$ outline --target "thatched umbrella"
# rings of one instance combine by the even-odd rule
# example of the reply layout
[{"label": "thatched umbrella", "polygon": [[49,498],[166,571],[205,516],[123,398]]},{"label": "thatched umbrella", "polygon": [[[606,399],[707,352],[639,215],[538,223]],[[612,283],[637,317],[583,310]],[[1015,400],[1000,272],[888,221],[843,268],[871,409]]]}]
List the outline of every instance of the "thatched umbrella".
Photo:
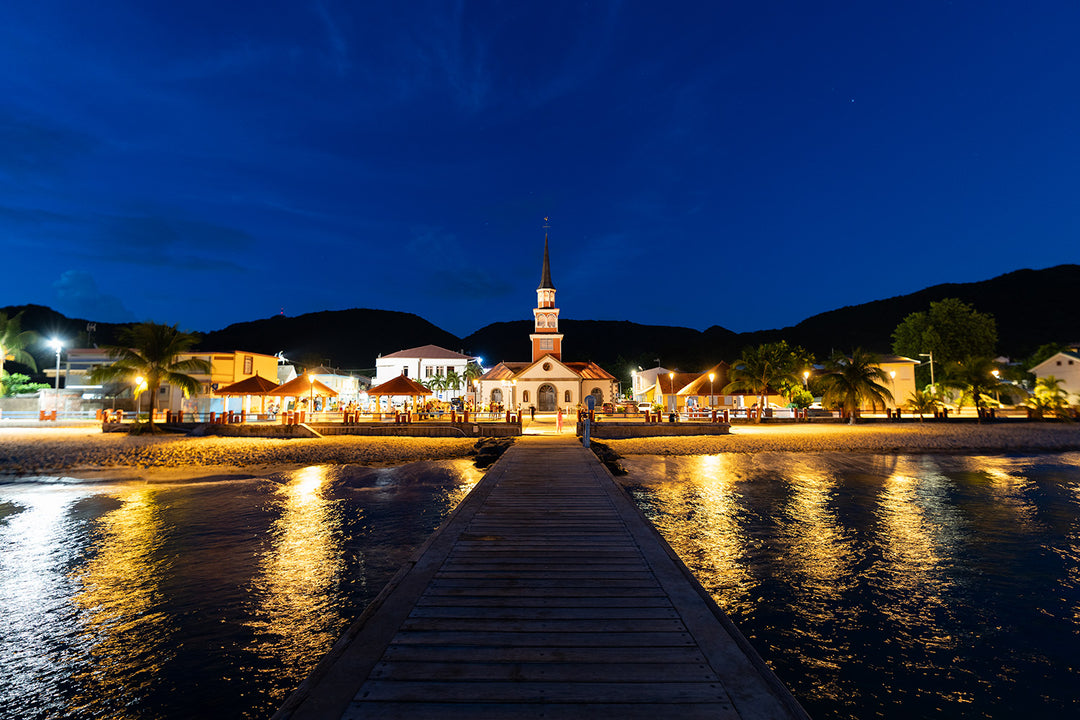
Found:
[{"label": "thatched umbrella", "polygon": [[214,393],[225,397],[234,396],[257,396],[261,398],[261,413],[265,413],[265,402],[267,394],[279,387],[277,383],[257,375],[250,377],[219,389]]},{"label": "thatched umbrella", "polygon": [[375,397],[377,404],[380,397],[387,397],[402,396],[413,397],[413,410],[416,406],[416,397],[432,395],[432,391],[426,387],[404,375],[400,375],[369,390],[368,394]]}]

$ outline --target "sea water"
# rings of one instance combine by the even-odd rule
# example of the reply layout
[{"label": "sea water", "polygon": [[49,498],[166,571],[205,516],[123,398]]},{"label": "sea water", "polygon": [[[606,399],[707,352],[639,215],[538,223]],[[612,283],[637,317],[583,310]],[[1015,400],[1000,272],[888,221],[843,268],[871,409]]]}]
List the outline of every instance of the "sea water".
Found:
[{"label": "sea water", "polygon": [[630,473],[625,484],[642,510],[814,718],[1080,718],[1080,454],[1006,456],[801,454],[761,453],[686,457],[632,457],[623,461]]},{"label": "sea water", "polygon": [[200,480],[163,484],[141,482],[87,483],[57,477],[0,486],[0,718],[259,718],[269,716],[481,476],[467,460],[415,463],[393,468],[315,466],[256,478]]},{"label": "sea water", "polygon": [[[1080,454],[1020,456],[872,455],[759,453],[752,455],[626,458],[626,489],[814,718],[1051,718],[1080,716]],[[194,479],[180,483],[89,483],[52,478],[0,487],[0,718],[267,718],[480,477],[465,460],[383,467],[319,466],[245,479]]]}]

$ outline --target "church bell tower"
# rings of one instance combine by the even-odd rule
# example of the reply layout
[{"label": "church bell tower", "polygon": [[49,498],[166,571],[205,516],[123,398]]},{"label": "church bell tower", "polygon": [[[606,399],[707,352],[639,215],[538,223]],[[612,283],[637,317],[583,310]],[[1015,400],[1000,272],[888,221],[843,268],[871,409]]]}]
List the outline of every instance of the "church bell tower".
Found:
[{"label": "church bell tower", "polygon": [[537,307],[533,309],[534,317],[534,331],[530,336],[532,344],[532,361],[535,362],[546,355],[551,355],[556,359],[561,360],[561,347],[563,335],[558,332],[558,319],[559,311],[555,306],[555,289],[551,281],[548,246],[548,238],[545,234],[542,276],[540,285],[537,289]]}]

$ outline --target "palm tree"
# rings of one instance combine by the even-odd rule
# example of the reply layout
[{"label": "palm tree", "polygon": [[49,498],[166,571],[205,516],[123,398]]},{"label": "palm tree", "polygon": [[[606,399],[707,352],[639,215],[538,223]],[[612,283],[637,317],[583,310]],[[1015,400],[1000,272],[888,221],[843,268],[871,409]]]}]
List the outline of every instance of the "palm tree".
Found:
[{"label": "palm tree", "polygon": [[21,331],[22,311],[13,317],[9,318],[5,313],[0,313],[0,378],[3,374],[3,363],[10,360],[21,363],[37,371],[35,359],[23,349],[37,341],[37,334],[32,331]]},{"label": "palm tree", "polygon": [[[476,382],[484,373],[483,369],[478,363],[470,361],[467,364],[463,373],[463,376],[467,384],[471,384],[474,389],[477,387]],[[476,400],[479,407],[479,399],[477,396]]]},{"label": "palm tree", "polygon": [[427,378],[422,384],[430,390],[436,393],[436,397],[438,397],[437,393],[445,389],[446,389],[446,379],[441,373],[437,373]]},{"label": "palm tree", "polygon": [[856,347],[850,358],[838,353],[833,355],[826,365],[826,369],[820,380],[824,389],[823,402],[828,405],[840,405],[849,416],[849,424],[854,424],[857,410],[864,400],[884,403],[892,398],[892,393],[885,385],[878,383],[887,381],[891,378],[877,363],[877,356]]},{"label": "palm tree", "polygon": [[[741,356],[729,371],[730,382],[721,390],[723,394],[738,391],[752,392],[758,395],[758,408],[764,410],[766,403],[766,396],[770,388],[776,390],[784,386],[799,385],[800,381],[796,374],[799,366],[797,356],[784,341],[773,343],[766,343],[756,347],[744,348]],[[759,411],[755,420],[760,423],[763,413]]]},{"label": "palm tree", "polygon": [[988,396],[996,390],[1000,392],[1002,385],[992,372],[998,368],[991,358],[983,356],[968,356],[962,361],[946,366],[946,374],[945,385],[959,390],[961,394],[957,407],[962,407],[966,400],[970,397],[975,408],[979,423],[982,419],[984,396]]},{"label": "palm tree", "polygon": [[149,429],[154,432],[154,415],[159,387],[164,383],[179,387],[186,397],[199,392],[202,384],[188,373],[211,374],[211,364],[205,360],[193,358],[179,359],[199,340],[197,335],[180,331],[174,326],[145,322],[119,331],[118,336],[124,345],[104,346],[107,355],[115,361],[111,364],[95,368],[90,374],[91,382],[132,381],[139,376],[144,378],[150,397]]},{"label": "palm tree", "polygon": [[445,385],[445,389],[452,391],[456,393],[461,387],[463,379],[461,375],[451,368],[448,369],[444,379]]},{"label": "palm tree", "polygon": [[1027,400],[1027,405],[1035,410],[1038,417],[1043,417],[1044,412],[1049,411],[1054,413],[1056,417],[1064,417],[1068,404],[1068,394],[1061,386],[1062,380],[1052,375],[1037,379],[1033,396]]},{"label": "palm tree", "polygon": [[939,403],[938,397],[932,391],[923,391],[915,390],[909,396],[906,406],[909,411],[919,414],[920,422],[923,422],[923,414],[932,412],[938,407]]}]

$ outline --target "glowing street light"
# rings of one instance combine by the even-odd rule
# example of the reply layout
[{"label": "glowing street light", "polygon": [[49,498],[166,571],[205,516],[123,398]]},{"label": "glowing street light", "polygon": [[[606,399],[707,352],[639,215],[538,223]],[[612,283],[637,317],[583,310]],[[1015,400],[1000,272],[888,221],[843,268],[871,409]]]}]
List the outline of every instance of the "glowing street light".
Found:
[{"label": "glowing street light", "polygon": [[135,422],[138,422],[140,399],[139,401],[139,396],[146,387],[147,385],[146,379],[141,376],[137,376],[135,379],[135,384],[133,390],[133,395],[135,407],[134,409],[135,415]]},{"label": "glowing street light", "polygon": [[710,388],[710,408],[714,407],[713,383],[715,377],[715,373],[709,372]]},{"label": "glowing street light", "polygon": [[314,404],[313,393],[313,389],[315,378],[313,374],[310,373],[306,376],[309,381],[309,386],[310,390],[309,397],[309,413],[313,416],[315,408]]},{"label": "glowing street light", "polygon": [[61,352],[63,345],[59,339],[54,338],[50,341],[50,345],[54,348],[56,355],[56,363],[55,400],[54,408],[59,414],[59,394],[60,366]]},{"label": "glowing street light", "polygon": [[808,390],[808,378],[810,374],[810,370],[806,370],[802,373],[804,380],[804,390]]},{"label": "glowing street light", "polygon": [[674,412],[676,408],[676,400],[674,390],[674,373],[669,371],[669,378],[671,387],[672,405],[672,411]]},{"label": "glowing street light", "polygon": [[[991,373],[995,379],[995,382],[999,381],[1000,371],[995,369],[991,371]],[[999,389],[998,387],[995,387],[995,399],[998,404],[1000,404]]]}]

